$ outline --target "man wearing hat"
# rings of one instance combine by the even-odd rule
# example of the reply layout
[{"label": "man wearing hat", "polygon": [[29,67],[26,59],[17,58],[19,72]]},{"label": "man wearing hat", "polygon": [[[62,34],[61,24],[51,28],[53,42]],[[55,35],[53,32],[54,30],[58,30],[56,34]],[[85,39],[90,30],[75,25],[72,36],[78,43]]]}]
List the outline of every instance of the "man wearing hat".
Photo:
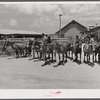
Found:
[{"label": "man wearing hat", "polygon": [[47,39],[47,43],[51,43],[51,37],[48,35]]},{"label": "man wearing hat", "polygon": [[43,32],[42,34],[42,40],[44,43],[47,39],[47,37]]}]

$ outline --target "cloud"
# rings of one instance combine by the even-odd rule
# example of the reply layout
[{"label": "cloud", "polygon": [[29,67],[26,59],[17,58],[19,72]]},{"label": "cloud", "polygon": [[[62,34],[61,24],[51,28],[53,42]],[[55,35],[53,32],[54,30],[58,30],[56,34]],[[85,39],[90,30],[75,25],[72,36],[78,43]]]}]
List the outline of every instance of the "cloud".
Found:
[{"label": "cloud", "polygon": [[[58,30],[59,28],[59,14],[62,14],[61,21],[63,22],[61,23],[62,27],[64,26],[74,19],[75,20],[80,23],[86,26],[93,24],[98,23],[98,26],[100,21],[99,15],[100,17],[100,4],[69,4],[52,4],[48,3],[44,4],[45,3],[28,4],[24,4],[25,3],[21,4],[5,4],[5,7],[11,14],[7,17],[11,18],[15,18],[9,21],[10,25],[15,26],[19,23],[16,22],[18,21],[20,22],[19,25],[24,26],[27,28],[28,25],[30,29],[36,29],[40,31],[44,31],[46,30],[52,32],[54,30]],[[16,11],[16,15],[15,13]],[[25,24],[26,23],[28,24]]]},{"label": "cloud", "polygon": [[2,24],[0,24],[0,28],[4,28]]},{"label": "cloud", "polygon": [[15,9],[21,12],[22,13],[23,13],[30,15],[34,14],[41,15],[43,13],[49,13],[54,11],[59,7],[55,4],[5,4],[5,6],[10,8]]},{"label": "cloud", "polygon": [[73,19],[83,24],[84,25],[88,26],[89,24],[93,24],[94,22],[94,24],[98,22],[100,22],[100,17],[99,19],[100,13],[100,4],[96,5],[97,4],[62,4],[62,9],[63,13],[62,20],[62,24],[64,24],[64,25],[73,20]]},{"label": "cloud", "polygon": [[87,16],[95,14],[100,14],[98,7],[94,4],[95,5],[91,4],[90,5],[88,4],[84,4],[86,5],[81,5],[75,9],[72,9],[71,12],[74,13],[78,14],[79,13],[84,16],[85,14]]},{"label": "cloud", "polygon": [[39,27],[44,26],[45,27],[49,25],[50,23],[50,18],[46,16],[42,16],[44,17],[36,18],[35,21],[34,19],[32,24],[31,27]]},{"label": "cloud", "polygon": [[96,15],[100,14],[99,10],[96,4],[73,4],[65,5],[66,4],[62,5],[63,7],[64,12],[67,14],[68,12],[68,14],[82,17],[83,15],[83,17],[86,16]]},{"label": "cloud", "polygon": [[9,25],[13,26],[17,26],[18,22],[14,19],[12,19],[9,21]]}]

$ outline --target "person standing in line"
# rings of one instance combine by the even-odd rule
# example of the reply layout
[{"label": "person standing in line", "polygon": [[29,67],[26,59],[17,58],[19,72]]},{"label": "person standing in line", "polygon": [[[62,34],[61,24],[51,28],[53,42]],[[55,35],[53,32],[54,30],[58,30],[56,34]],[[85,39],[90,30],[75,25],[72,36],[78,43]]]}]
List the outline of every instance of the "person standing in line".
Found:
[{"label": "person standing in line", "polygon": [[47,38],[47,37],[43,32],[42,35],[42,41],[45,42],[46,42]]},{"label": "person standing in line", "polygon": [[[44,48],[44,42],[45,44],[47,40],[47,36],[43,33],[42,34],[42,40],[41,38],[42,42],[42,48],[41,46],[42,49]],[[40,58],[43,58],[44,60],[43,51],[43,50],[42,51],[41,53],[40,51]]]},{"label": "person standing in line", "polygon": [[76,39],[75,44],[79,43],[79,36],[76,35]]},{"label": "person standing in line", "polygon": [[49,35],[47,38],[47,43],[50,44],[51,42],[51,37]]}]

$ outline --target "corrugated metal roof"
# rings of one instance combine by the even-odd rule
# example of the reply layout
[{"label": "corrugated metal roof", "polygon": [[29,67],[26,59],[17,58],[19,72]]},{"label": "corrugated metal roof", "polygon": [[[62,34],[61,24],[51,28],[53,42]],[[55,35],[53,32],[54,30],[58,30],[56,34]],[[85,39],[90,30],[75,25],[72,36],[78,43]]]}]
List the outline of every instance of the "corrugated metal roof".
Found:
[{"label": "corrugated metal roof", "polygon": [[6,35],[11,34],[29,34],[33,35],[31,34],[41,35],[43,33],[39,33],[34,31],[30,31],[20,30],[16,30],[4,29],[0,29],[0,34],[8,34]]}]

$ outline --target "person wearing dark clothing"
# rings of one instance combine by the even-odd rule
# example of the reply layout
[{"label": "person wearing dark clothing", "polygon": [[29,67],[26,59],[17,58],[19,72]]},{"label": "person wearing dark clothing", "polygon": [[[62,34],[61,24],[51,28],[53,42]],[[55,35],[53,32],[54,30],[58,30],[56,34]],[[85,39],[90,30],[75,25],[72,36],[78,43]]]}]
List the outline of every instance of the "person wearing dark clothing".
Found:
[{"label": "person wearing dark clothing", "polygon": [[32,51],[32,46],[33,42],[30,38],[29,41],[28,52],[30,56]]},{"label": "person wearing dark clothing", "polygon": [[78,51],[80,47],[79,46],[79,41],[80,41],[78,36],[76,36],[75,45],[75,61],[79,60],[78,59],[78,55],[77,51]]},{"label": "person wearing dark clothing", "polygon": [[47,37],[43,32],[42,34],[42,40],[44,43],[47,39]]},{"label": "person wearing dark clothing", "polygon": [[47,41],[47,43],[51,43],[51,38],[52,37],[48,36]]},{"label": "person wearing dark clothing", "polygon": [[79,38],[80,37],[76,36],[76,40],[75,44],[79,43]]}]

